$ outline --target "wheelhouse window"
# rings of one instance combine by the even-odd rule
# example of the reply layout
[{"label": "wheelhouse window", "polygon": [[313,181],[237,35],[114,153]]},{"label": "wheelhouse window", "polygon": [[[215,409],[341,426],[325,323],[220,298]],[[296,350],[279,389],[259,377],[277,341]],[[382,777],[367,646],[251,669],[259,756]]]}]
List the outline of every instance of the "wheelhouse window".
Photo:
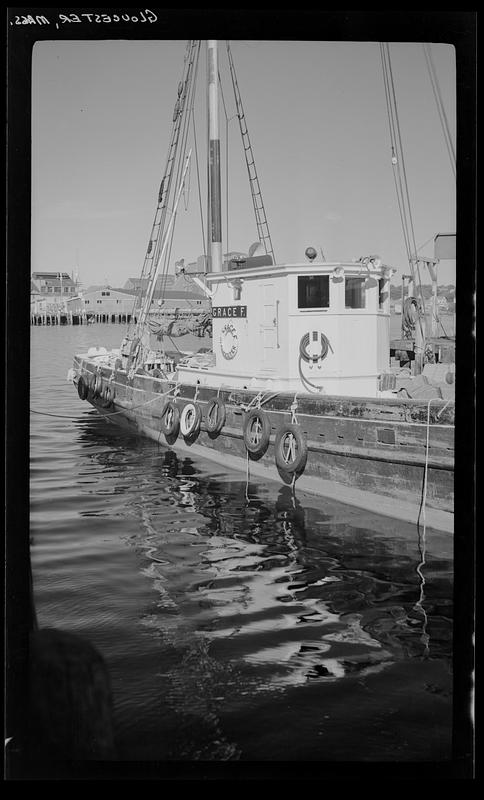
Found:
[{"label": "wheelhouse window", "polygon": [[355,277],[346,277],[345,282],[345,308],[358,309],[365,308],[365,278]]},{"label": "wheelhouse window", "polygon": [[329,275],[309,275],[307,276],[298,276],[298,309],[329,308]]}]

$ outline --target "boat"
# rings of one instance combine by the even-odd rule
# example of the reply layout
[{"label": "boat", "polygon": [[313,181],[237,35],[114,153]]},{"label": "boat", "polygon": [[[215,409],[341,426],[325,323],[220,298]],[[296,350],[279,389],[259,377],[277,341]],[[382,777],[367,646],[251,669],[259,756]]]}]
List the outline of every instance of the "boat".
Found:
[{"label": "boat", "polygon": [[390,342],[390,280],[395,271],[376,254],[349,261],[328,262],[310,245],[299,263],[276,263],[230,46],[227,50],[259,238],[245,253],[222,255],[222,234],[218,76],[218,42],[207,41],[208,159],[207,251],[190,270],[178,269],[202,289],[211,309],[212,347],[190,352],[170,352],[164,347],[163,323],[153,317],[153,290],[160,276],[166,273],[172,231],[191,158],[184,135],[201,43],[190,39],[185,54],[182,79],[178,85],[169,150],[142,272],[144,295],[140,296],[135,318],[117,350],[98,346],[76,355],[69,375],[81,399],[91,404],[108,422],[192,456],[214,459],[226,469],[240,469],[248,479],[275,480],[292,487],[293,491],[328,497],[371,511],[451,533],[453,529],[454,479],[454,415],[455,365],[426,346],[415,270],[411,275],[404,310],[408,331],[415,333],[414,341],[405,343],[406,361]]}]

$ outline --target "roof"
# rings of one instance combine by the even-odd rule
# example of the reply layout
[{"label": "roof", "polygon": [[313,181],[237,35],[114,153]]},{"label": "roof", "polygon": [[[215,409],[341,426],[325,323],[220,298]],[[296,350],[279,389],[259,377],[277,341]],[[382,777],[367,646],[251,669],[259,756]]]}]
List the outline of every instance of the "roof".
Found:
[{"label": "roof", "polygon": [[48,286],[58,286],[62,285],[75,286],[75,283],[67,273],[37,273],[32,273],[31,281],[38,283],[41,282]]},{"label": "roof", "polygon": [[[204,296],[192,291],[173,290],[159,291],[155,290],[153,294],[153,300],[163,299],[167,300],[171,300],[188,301],[186,300],[200,301]],[[106,286],[93,286],[82,292],[83,296],[97,292],[108,291],[113,294],[120,294],[135,298],[137,294],[136,290]]]},{"label": "roof", "polygon": [[45,280],[56,279],[58,280],[61,275],[63,280],[66,279],[72,281],[71,277],[68,273],[56,271],[57,272],[33,272],[31,277],[35,280],[36,279],[41,279]]},{"label": "roof", "polygon": [[[132,277],[125,282],[124,287],[131,283],[133,287],[146,287],[148,283],[149,279],[148,278]],[[176,279],[174,275],[157,276],[156,285],[172,285]]]},{"label": "roof", "polygon": [[96,293],[107,292],[114,294],[121,294],[126,295],[133,298],[136,296],[136,292],[132,290],[103,285],[97,286],[98,285],[93,285],[82,291],[83,296]]},{"label": "roof", "polygon": [[170,300],[174,299],[183,300],[194,300],[199,301],[205,296],[197,292],[172,289],[174,290],[167,290],[163,292],[154,290],[153,299],[157,300],[160,299]]}]

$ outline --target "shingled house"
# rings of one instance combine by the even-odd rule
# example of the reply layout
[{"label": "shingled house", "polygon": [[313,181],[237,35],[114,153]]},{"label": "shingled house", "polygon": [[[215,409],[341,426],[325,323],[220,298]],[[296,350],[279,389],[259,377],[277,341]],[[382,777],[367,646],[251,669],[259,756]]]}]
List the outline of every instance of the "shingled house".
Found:
[{"label": "shingled house", "polygon": [[48,311],[54,312],[60,309],[65,309],[66,301],[75,296],[77,292],[77,284],[67,272],[34,272],[31,276],[31,312],[36,313]]}]

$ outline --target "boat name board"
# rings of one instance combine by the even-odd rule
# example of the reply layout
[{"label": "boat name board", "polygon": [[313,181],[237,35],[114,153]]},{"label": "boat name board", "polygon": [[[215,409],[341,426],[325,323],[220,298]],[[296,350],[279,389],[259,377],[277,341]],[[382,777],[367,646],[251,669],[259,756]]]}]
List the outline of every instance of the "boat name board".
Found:
[{"label": "boat name board", "polygon": [[212,318],[247,318],[247,306],[216,306],[212,308]]}]

